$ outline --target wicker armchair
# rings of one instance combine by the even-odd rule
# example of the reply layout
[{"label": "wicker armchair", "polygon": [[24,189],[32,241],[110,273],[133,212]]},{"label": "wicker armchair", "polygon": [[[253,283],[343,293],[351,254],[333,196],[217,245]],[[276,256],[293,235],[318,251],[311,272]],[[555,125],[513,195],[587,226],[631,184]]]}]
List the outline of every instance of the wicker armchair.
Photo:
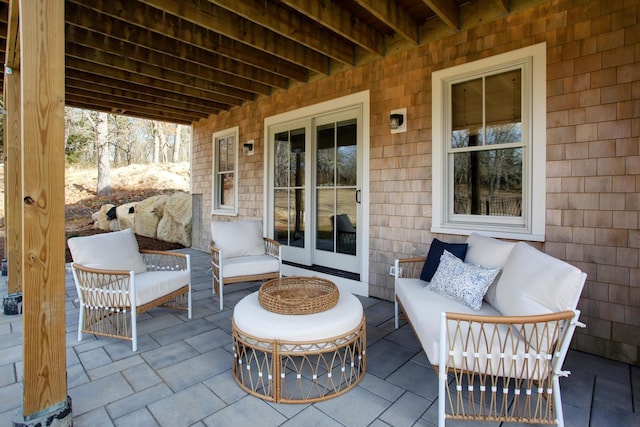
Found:
[{"label": "wicker armchair", "polygon": [[68,243],[73,259],[72,270],[80,304],[78,334],[78,340],[82,341],[82,334],[86,333],[129,340],[132,342],[132,350],[137,352],[137,316],[152,308],[160,306],[188,311],[188,318],[192,317],[190,258],[188,254],[159,251],[139,251],[138,245],[132,230],[127,230],[90,236],[69,238]]},{"label": "wicker armchair", "polygon": [[280,277],[281,267],[281,251],[279,243],[267,237],[263,237],[261,221],[239,221],[219,222],[213,221],[211,225],[212,240],[210,244],[210,248],[213,278],[213,292],[219,297],[219,309],[223,310],[224,298],[224,286],[236,283],[256,281],[263,281]]}]

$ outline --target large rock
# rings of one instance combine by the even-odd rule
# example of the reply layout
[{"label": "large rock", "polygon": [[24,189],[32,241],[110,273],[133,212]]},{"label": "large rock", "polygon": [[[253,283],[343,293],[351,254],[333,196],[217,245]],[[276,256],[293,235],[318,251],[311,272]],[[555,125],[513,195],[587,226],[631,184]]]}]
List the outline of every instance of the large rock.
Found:
[{"label": "large rock", "polygon": [[121,205],[116,208],[116,213],[119,226],[120,230],[131,229],[134,233],[136,232],[135,225],[135,212],[138,202],[132,202]]},{"label": "large rock", "polygon": [[152,238],[157,238],[157,228],[163,214],[166,202],[169,196],[165,195],[156,195],[148,198],[142,201],[138,202],[135,208],[134,222],[135,226],[135,234]]},{"label": "large rock", "polygon": [[111,204],[106,204],[101,207],[99,211],[94,213],[92,216],[94,223],[93,228],[108,231],[118,231],[120,228],[117,219],[115,219],[111,213],[113,212],[112,209],[115,209],[115,205]]},{"label": "large rock", "polygon": [[174,243],[179,243],[186,247],[191,247],[192,219],[192,199],[190,194],[184,193],[174,193],[167,201],[164,207],[164,214],[158,225],[157,232],[157,237],[161,240]]}]

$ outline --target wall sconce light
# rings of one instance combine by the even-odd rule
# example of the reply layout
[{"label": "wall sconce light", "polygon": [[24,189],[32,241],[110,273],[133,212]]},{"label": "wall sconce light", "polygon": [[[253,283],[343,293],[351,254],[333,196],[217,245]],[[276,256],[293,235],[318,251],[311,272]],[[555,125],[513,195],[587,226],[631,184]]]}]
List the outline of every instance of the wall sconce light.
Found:
[{"label": "wall sconce light", "polygon": [[254,140],[250,140],[243,144],[243,154],[246,155],[253,155],[254,153]]},{"label": "wall sconce light", "polygon": [[407,126],[407,119],[406,121],[407,113],[407,108],[402,108],[400,109],[392,110],[390,113],[390,125],[391,133],[397,133],[406,132]]}]

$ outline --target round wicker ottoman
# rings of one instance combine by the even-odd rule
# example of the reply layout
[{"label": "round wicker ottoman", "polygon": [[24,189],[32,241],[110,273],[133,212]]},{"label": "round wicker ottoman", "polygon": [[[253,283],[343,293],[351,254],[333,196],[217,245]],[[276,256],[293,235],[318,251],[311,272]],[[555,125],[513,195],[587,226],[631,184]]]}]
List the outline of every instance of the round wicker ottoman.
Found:
[{"label": "round wicker ottoman", "polygon": [[366,369],[366,331],[364,311],[358,298],[347,292],[340,293],[337,304],[331,309],[314,314],[294,315],[279,314],[264,309],[259,303],[257,291],[237,302],[233,313],[232,328],[234,351],[233,375],[237,383],[249,393],[265,400],[283,403],[307,403],[325,400],[339,395],[353,388],[364,376]]}]

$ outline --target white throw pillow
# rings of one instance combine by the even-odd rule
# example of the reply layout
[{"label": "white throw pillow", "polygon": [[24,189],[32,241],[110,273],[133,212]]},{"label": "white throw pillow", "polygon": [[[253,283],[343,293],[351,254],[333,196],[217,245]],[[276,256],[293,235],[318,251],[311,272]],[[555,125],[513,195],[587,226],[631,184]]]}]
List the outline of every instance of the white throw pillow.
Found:
[{"label": "white throw pillow", "polygon": [[543,314],[575,309],[582,289],[582,272],[576,267],[542,252],[523,242],[519,242],[513,250],[496,285],[496,301],[495,308],[504,315],[511,316]]},{"label": "white throw pillow", "polygon": [[[505,264],[511,252],[516,245],[516,242],[503,241],[476,233],[471,233],[466,241],[468,247],[465,258],[465,262],[473,264],[489,266],[494,266],[502,268]],[[499,282],[500,272],[487,291],[484,298],[489,304],[495,307],[496,299],[495,301],[496,285]]]},{"label": "white throw pillow", "polygon": [[137,273],[142,273],[146,271],[146,267],[143,256],[139,253],[139,247],[135,236],[131,229],[125,229],[125,230],[107,233],[102,233],[89,236],[75,237],[68,239],[67,243],[69,247],[74,262],[86,267],[100,269],[133,271]]},{"label": "white throw pillow", "polygon": [[440,259],[440,263],[431,281],[427,284],[426,288],[430,290],[453,298],[475,310],[481,309],[483,298],[488,288],[495,278],[500,270],[498,267],[490,267],[465,263],[449,252],[445,250]]},{"label": "white throw pillow", "polygon": [[231,258],[244,256],[261,255],[265,253],[265,249],[263,237],[262,225],[261,221],[252,220],[246,221],[229,221],[221,222],[213,221],[211,224],[211,233],[213,242],[222,252],[222,258]]}]

